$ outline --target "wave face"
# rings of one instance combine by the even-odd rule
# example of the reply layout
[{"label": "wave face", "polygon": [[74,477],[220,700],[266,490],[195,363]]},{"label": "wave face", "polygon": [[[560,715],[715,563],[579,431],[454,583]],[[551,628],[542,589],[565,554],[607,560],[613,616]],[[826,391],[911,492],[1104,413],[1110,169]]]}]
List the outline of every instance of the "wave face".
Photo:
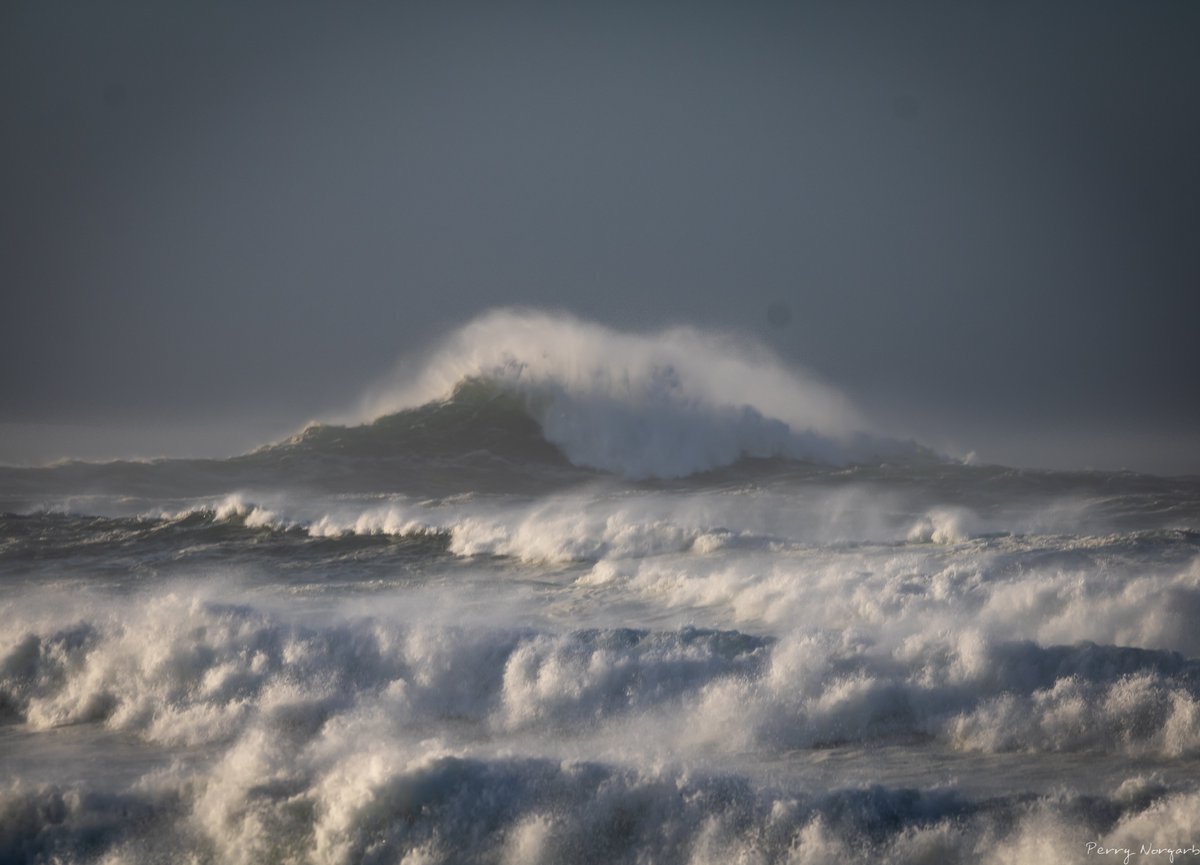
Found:
[{"label": "wave face", "polygon": [[1200,806],[1200,480],[1113,473],[1030,472],[941,461],[911,446],[887,461],[837,396],[780,368],[769,356],[693,330],[630,337],[561,317],[499,312],[463,328],[414,372],[411,388],[382,390],[355,425],[317,424],[291,439],[239,457],[0,471],[0,865],[242,865],[665,863],[1088,863],[1124,859],[1157,862],[1192,848]]}]

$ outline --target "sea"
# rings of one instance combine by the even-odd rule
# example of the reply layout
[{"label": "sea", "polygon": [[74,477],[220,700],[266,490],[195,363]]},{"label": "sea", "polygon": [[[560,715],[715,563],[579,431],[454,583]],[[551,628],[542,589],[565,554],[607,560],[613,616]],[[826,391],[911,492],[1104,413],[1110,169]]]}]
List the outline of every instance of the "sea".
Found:
[{"label": "sea", "polygon": [[353,409],[241,456],[0,467],[0,863],[497,863],[917,863],[1200,862],[1200,480],[1117,472],[1026,470],[966,461],[872,429],[840,394],[738,337],[687,328],[627,334],[562,315],[501,310],[474,321],[367,389]]}]

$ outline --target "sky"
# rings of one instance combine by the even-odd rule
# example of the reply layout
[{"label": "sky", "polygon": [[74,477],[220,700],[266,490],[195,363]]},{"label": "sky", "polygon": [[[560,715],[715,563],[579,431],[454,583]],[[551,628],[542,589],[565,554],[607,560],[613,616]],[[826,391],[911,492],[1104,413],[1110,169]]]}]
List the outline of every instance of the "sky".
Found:
[{"label": "sky", "polygon": [[849,395],[883,430],[1002,464],[1200,473],[1200,108],[1200,4],[1189,2],[710,3],[706,2],[169,3],[10,0],[0,6],[0,287],[0,462],[240,452],[345,405],[401,358],[487,309],[516,305],[558,309],[621,329],[684,324],[745,332]]}]

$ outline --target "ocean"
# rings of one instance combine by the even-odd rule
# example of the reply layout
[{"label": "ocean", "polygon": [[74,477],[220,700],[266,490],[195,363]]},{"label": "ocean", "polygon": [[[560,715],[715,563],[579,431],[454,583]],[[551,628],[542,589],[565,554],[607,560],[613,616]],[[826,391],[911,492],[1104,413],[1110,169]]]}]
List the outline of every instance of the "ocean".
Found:
[{"label": "ocean", "polygon": [[355,411],[239,457],[85,463],[0,471],[0,863],[971,863],[1200,860],[1200,521],[1200,479],[976,466],[867,429],[851,403],[756,348],[688,328],[632,336],[563,317],[502,311],[473,323],[369,392]]}]

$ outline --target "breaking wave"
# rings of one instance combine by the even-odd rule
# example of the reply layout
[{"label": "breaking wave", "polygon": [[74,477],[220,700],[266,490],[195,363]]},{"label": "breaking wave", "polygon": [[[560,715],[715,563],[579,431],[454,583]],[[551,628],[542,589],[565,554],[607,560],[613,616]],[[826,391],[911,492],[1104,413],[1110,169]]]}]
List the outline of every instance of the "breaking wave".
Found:
[{"label": "breaking wave", "polygon": [[680,477],[728,465],[744,457],[780,457],[837,464],[914,453],[917,449],[865,431],[865,421],[844,396],[799,370],[787,367],[763,346],[684,326],[647,334],[623,333],[563,315],[502,310],[484,315],[446,338],[415,374],[407,367],[397,383],[376,387],[354,420],[373,426],[392,424],[427,405],[453,404],[461,414],[494,402],[510,415],[491,430],[535,422],[543,437],[575,465],[635,478]]}]

